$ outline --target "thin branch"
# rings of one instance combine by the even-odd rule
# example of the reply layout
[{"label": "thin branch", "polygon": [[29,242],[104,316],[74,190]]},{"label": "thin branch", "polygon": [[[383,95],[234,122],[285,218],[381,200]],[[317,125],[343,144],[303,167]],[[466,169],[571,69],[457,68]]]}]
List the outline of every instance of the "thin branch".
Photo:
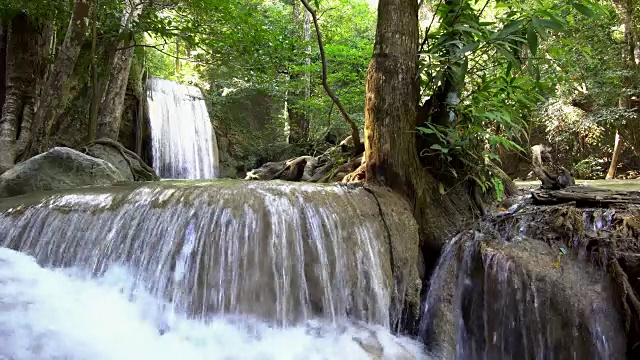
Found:
[{"label": "thin branch", "polygon": [[431,27],[434,22],[437,12],[442,3],[442,0],[439,0],[439,1],[435,9],[431,20],[429,24],[425,30],[425,34],[419,50],[418,53],[422,53],[424,49],[425,44],[429,43],[428,42],[428,35],[430,31]]},{"label": "thin branch", "polygon": [[360,141],[359,131],[356,125],[349,116],[341,103],[329,86],[327,79],[327,65],[325,52],[321,34],[319,27],[318,20],[315,10],[309,4],[308,0],[300,0],[309,13],[311,14],[316,32],[318,44],[320,52],[322,65],[322,84],[327,94],[337,106],[346,122],[347,122],[351,129],[351,134],[353,142],[357,152],[363,151],[364,149]]},{"label": "thin branch", "polygon": [[477,15],[477,17],[479,20],[481,16],[487,7],[490,0],[487,0],[484,5],[483,7]]}]

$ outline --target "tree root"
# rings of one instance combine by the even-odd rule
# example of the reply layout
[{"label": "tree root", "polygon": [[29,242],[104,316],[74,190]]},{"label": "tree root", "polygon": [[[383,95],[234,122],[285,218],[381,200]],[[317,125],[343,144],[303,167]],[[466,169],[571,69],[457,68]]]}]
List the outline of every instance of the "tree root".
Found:
[{"label": "tree root", "polygon": [[134,181],[152,181],[159,180],[159,178],[153,169],[149,166],[134,152],[126,148],[118,142],[108,138],[102,138],[92,141],[84,146],[84,152],[86,153],[91,145],[102,145],[109,146],[117,150],[126,161],[134,177]]},{"label": "tree root", "polygon": [[610,260],[610,267],[613,278],[617,285],[618,285],[624,310],[625,324],[625,328],[627,332],[630,330],[632,321],[640,316],[640,301],[635,293],[635,292],[628,280],[627,274],[625,272],[622,268],[617,259]]}]

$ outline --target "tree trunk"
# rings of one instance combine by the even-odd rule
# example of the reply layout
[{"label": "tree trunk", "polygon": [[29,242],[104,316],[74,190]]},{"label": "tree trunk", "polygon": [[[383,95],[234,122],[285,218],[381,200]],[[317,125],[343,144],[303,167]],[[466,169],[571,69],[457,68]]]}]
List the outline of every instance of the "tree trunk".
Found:
[{"label": "tree trunk", "polygon": [[605,179],[614,179],[616,175],[618,163],[619,163],[619,158],[623,147],[621,137],[619,129],[616,133],[613,153],[612,158],[608,172]]},{"label": "tree trunk", "polygon": [[[130,40],[124,41],[120,44],[122,49],[117,52],[110,69],[109,81],[105,95],[98,118],[97,131],[97,138],[108,138],[117,141],[119,132],[129,75],[134,55],[134,48],[132,45],[132,34],[128,34]],[[129,32],[130,25],[141,14],[144,2],[135,2],[128,8],[124,10],[121,33]]]},{"label": "tree trunk", "polygon": [[18,155],[23,152],[31,133],[30,128],[33,120],[34,102],[36,87],[36,77],[38,65],[38,43],[39,35],[38,28],[26,14],[20,14],[12,19],[7,37],[6,60],[6,92],[2,109],[2,116],[0,120],[0,174],[13,166]]},{"label": "tree trunk", "polygon": [[96,139],[97,116],[98,112],[99,104],[101,97],[99,93],[98,84],[97,53],[96,55],[97,39],[97,1],[93,5],[92,24],[92,34],[91,57],[91,84],[92,94],[89,115],[89,119],[87,133],[87,142],[90,143]]},{"label": "tree trunk", "polygon": [[8,28],[6,25],[4,20],[0,19],[0,109],[2,109],[5,100],[6,92],[6,70],[7,42]]},{"label": "tree trunk", "polygon": [[68,97],[69,79],[73,73],[81,48],[85,40],[92,0],[75,0],[73,12],[65,36],[46,84],[41,97],[41,103],[36,113],[33,125],[33,133],[35,137],[31,142],[29,156],[46,151],[49,146],[49,135],[54,122],[59,114],[65,107]]},{"label": "tree trunk", "polygon": [[[306,68],[304,74],[297,70],[291,72],[289,79],[290,83],[296,88],[291,90],[288,100],[287,112],[289,129],[288,140],[289,144],[295,144],[303,142],[308,139],[309,124],[304,101],[308,99],[307,94],[307,89],[309,88],[307,75],[309,70]],[[292,35],[301,42],[305,42],[306,48],[307,31],[310,30],[309,25],[309,13],[296,0],[293,4],[293,19],[295,32]],[[298,49],[298,42],[294,42],[293,49],[295,54],[299,54]],[[306,65],[308,56],[305,55],[305,63]],[[304,82],[304,86],[299,85]]]},{"label": "tree trunk", "polygon": [[446,189],[446,195],[440,195],[439,182],[423,168],[419,161],[415,135],[416,118],[418,98],[418,84],[416,80],[417,65],[418,23],[418,3],[413,0],[380,0],[378,7],[378,18],[374,52],[368,71],[366,85],[365,126],[365,170],[367,182],[385,185],[397,192],[404,195],[413,206],[415,217],[420,227],[423,246],[429,251],[438,251],[464,219],[469,220],[473,215],[474,210],[465,185]]}]

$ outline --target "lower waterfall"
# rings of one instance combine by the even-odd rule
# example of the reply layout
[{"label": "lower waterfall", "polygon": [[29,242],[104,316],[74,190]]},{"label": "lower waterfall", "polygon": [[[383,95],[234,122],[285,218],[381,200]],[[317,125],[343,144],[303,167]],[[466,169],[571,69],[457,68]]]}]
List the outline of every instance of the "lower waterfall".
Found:
[{"label": "lower waterfall", "polygon": [[182,179],[207,179],[216,178],[219,160],[217,142],[201,91],[197,87],[178,84],[174,82],[158,78],[150,78],[147,83],[147,96],[152,144],[153,168],[161,178]]},{"label": "lower waterfall", "polygon": [[0,238],[6,248],[0,248],[0,359],[339,359],[427,359],[418,341],[392,335],[394,286],[385,229],[372,195],[363,189],[337,186],[293,185],[285,183],[197,182],[167,182],[106,188],[80,189],[11,199],[0,206]]},{"label": "lower waterfall", "polygon": [[[517,209],[481,223],[474,229],[463,231],[449,242],[442,254],[432,276],[421,319],[420,335],[430,351],[445,359],[473,360],[478,359],[522,360],[565,359],[594,359],[601,360],[626,358],[624,324],[620,316],[612,282],[599,261],[590,260],[590,256],[597,255],[592,243],[575,229],[581,228],[596,236],[603,236],[612,229],[602,224],[594,229],[585,219],[601,216],[599,222],[608,216],[611,226],[611,215],[600,210],[588,209],[569,210],[562,208],[521,205]],[[570,213],[571,226],[565,226],[560,219]]]}]

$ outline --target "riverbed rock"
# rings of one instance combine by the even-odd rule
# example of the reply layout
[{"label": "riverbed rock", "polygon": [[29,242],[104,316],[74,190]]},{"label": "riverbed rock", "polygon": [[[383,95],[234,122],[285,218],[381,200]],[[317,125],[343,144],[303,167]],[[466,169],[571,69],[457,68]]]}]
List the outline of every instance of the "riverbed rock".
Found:
[{"label": "riverbed rock", "polygon": [[127,180],[115,167],[106,161],[89,156],[69,148],[57,147],[18,164],[0,176],[0,197],[10,197],[40,191],[64,189],[95,185],[107,185]]}]

